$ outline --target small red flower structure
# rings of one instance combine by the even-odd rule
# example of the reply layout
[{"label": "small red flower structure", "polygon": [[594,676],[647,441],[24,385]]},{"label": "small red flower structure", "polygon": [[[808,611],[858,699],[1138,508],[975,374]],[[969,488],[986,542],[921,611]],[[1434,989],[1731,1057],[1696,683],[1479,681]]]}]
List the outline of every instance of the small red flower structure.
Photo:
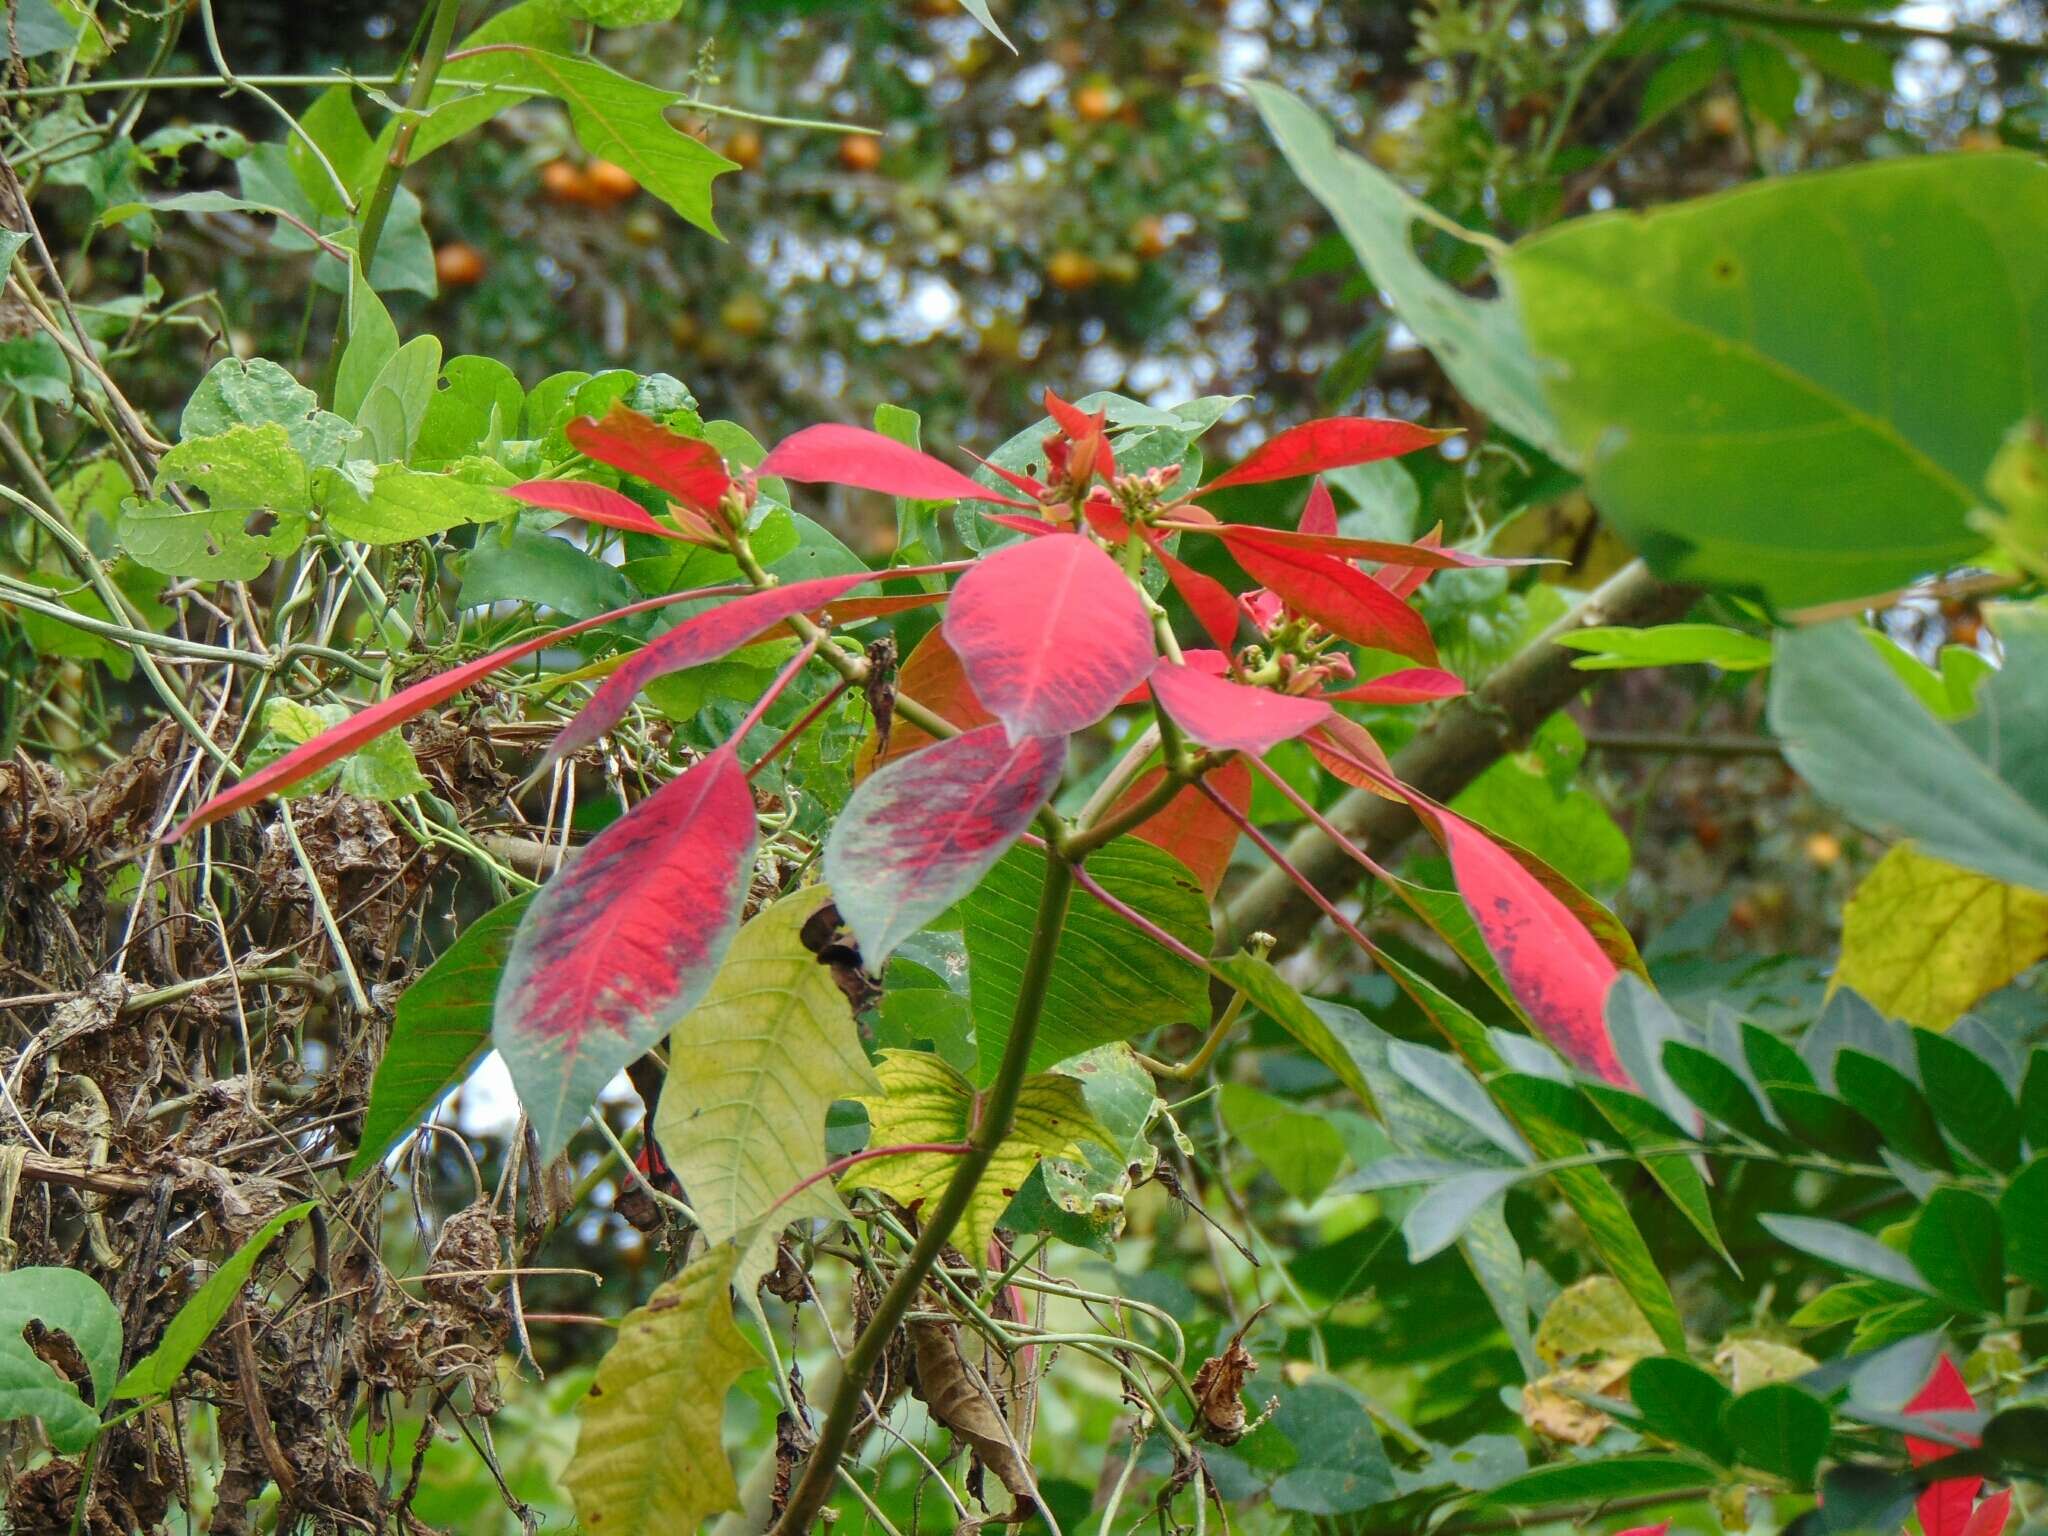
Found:
[{"label": "small red flower structure", "polygon": [[[1980,1501],[1977,1497],[1984,1479],[1970,1475],[1934,1481],[1921,1495],[1915,1506],[1924,1536],[2000,1536],[2009,1515],[2013,1492],[2008,1489]],[[1977,1405],[1953,1361],[1944,1353],[1919,1393],[1905,1405],[1907,1415],[1973,1412]],[[1910,1435],[1905,1438],[1913,1464],[1919,1468],[1956,1454],[1954,1446]],[[1974,1446],[1974,1437],[1958,1435]]]}]

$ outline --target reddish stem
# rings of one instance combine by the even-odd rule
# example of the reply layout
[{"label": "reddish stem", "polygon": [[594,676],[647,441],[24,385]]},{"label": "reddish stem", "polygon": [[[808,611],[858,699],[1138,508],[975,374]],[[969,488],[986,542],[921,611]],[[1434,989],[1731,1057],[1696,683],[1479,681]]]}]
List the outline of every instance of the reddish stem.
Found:
[{"label": "reddish stem", "polygon": [[1369,955],[1378,956],[1378,947],[1353,924],[1268,838],[1202,779],[1195,783],[1268,857],[1288,878],[1294,882],[1331,921]]},{"label": "reddish stem", "polygon": [[1209,962],[1181,941],[1111,894],[1089,875],[1083,865],[1075,865],[1075,881],[1083,891],[1156,943],[1199,969],[1207,970]]},{"label": "reddish stem", "polygon": [[805,731],[828,708],[838,699],[851,684],[850,679],[842,679],[785,731],[760,759],[747,770],[746,777],[751,781],[758,772],[770,763]]},{"label": "reddish stem", "polygon": [[833,1161],[817,1172],[805,1178],[779,1197],[769,1209],[771,1213],[815,1183],[834,1176],[863,1162],[887,1156],[918,1153],[938,1153],[956,1156],[965,1154],[972,1149],[965,1143],[908,1143],[866,1149]]}]

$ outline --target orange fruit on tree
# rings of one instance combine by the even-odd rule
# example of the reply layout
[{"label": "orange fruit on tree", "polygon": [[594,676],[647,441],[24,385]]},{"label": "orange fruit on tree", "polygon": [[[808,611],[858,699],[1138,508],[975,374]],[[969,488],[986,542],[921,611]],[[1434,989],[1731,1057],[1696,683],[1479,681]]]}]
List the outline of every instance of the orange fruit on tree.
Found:
[{"label": "orange fruit on tree", "polygon": [[732,134],[723,147],[724,155],[743,169],[751,169],[760,162],[763,151],[761,136],[752,129],[743,127]]},{"label": "orange fruit on tree", "polygon": [[1094,285],[1100,275],[1098,266],[1094,259],[1083,252],[1069,248],[1054,251],[1047,260],[1045,268],[1046,278],[1056,287],[1064,291],[1073,292],[1084,290]]},{"label": "orange fruit on tree", "polygon": [[566,159],[556,159],[541,167],[540,180],[543,191],[553,201],[565,203],[578,203],[588,201],[585,176],[581,169]]},{"label": "orange fruit on tree", "polygon": [[458,288],[471,286],[481,280],[487,269],[486,257],[475,247],[465,242],[453,241],[437,247],[434,256],[436,279],[442,287]]},{"label": "orange fruit on tree", "polygon": [[878,137],[862,134],[849,134],[841,137],[837,150],[838,158],[845,169],[857,173],[871,173],[879,168],[882,158],[882,150]]},{"label": "orange fruit on tree", "polygon": [[600,204],[613,204],[625,201],[636,195],[641,188],[637,179],[623,167],[609,161],[599,159],[591,162],[585,172],[586,183],[593,200]]},{"label": "orange fruit on tree", "polygon": [[1105,121],[1116,113],[1119,104],[1116,92],[1108,86],[1098,82],[1092,82],[1080,88],[1075,94],[1073,100],[1076,114],[1084,123],[1099,123]]},{"label": "orange fruit on tree", "polygon": [[1134,221],[1129,233],[1131,247],[1141,260],[1155,260],[1168,249],[1172,242],[1165,229],[1164,223],[1157,215],[1147,214]]}]

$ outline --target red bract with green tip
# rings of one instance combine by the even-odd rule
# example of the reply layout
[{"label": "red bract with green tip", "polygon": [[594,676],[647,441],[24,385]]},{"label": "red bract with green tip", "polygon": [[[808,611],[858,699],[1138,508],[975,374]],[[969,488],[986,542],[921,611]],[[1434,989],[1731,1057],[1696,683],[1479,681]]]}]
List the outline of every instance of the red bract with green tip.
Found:
[{"label": "red bract with green tip", "polygon": [[659,487],[691,511],[715,515],[732,483],[723,458],[711,443],[688,437],[618,403],[602,419],[579,418],[568,423],[565,436],[581,453]]},{"label": "red bract with green tip", "polygon": [[653,1045],[703,995],[736,930],[752,869],[757,836],[754,798],[730,743],[706,757],[606,828],[541,889],[520,924],[497,991],[492,1033],[534,1130],[544,1162],[558,1155],[606,1082]]},{"label": "red bract with green tip", "polygon": [[1012,742],[1000,726],[988,726],[935,744],[873,772],[855,791],[829,836],[823,858],[825,876],[869,970],[875,973],[898,944],[967,893],[1026,829],[1058,783],[1067,756],[1065,736],[1027,736]]},{"label": "red bract with green tip", "polygon": [[1003,723],[1013,740],[1034,736],[1064,735],[1099,721],[1155,664],[1152,630],[1142,602],[1117,564],[1086,537],[1068,534],[1010,545],[984,558],[962,577],[948,606],[943,630],[981,704]]}]

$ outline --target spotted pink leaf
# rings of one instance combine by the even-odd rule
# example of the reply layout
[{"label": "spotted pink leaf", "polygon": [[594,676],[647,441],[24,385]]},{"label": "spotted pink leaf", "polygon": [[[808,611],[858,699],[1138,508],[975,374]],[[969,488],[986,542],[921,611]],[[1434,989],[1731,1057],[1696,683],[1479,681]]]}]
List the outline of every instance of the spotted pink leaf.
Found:
[{"label": "spotted pink leaf", "polygon": [[730,586],[689,590],[654,597],[552,630],[427,678],[363,710],[319,734],[281,758],[212,797],[167,836],[173,844],[218,819],[300,781],[462,691],[498,669],[573,636],[627,617],[685,601],[726,595],[747,589]]},{"label": "spotted pink leaf", "polygon": [[1057,784],[1067,755],[1064,736],[1027,736],[1011,742],[1001,727],[991,725],[942,741],[876,770],[857,788],[830,834],[823,857],[824,872],[867,966],[875,972],[898,944],[967,893],[1028,826]]},{"label": "spotted pink leaf", "polygon": [[1444,844],[1460,892],[1502,974],[1525,1013],[1547,1039],[1572,1060],[1610,1082],[1627,1085],[1628,1079],[1616,1058],[1604,1019],[1605,999],[1619,969],[1582,922],[1516,858],[1473,825],[1439,807],[1418,807]]},{"label": "spotted pink leaf", "polygon": [[[957,656],[947,643],[942,626],[929,629],[901,663],[895,681],[899,696],[912,698],[962,731],[997,723],[975,697]],[[875,768],[931,745],[934,739],[900,712],[895,715],[886,751],[872,735],[863,744],[855,756],[855,779],[863,778]]]},{"label": "spotted pink leaf", "polygon": [[1239,619],[1237,600],[1221,583],[1181,561],[1167,550],[1165,540],[1147,533],[1147,543],[1174,587],[1211,641],[1227,651],[1236,639]]},{"label": "spotted pink leaf", "polygon": [[[1241,833],[1240,824],[1199,788],[1191,783],[1130,835],[1173,854],[1194,873],[1206,894],[1213,898],[1222,883]],[[1233,757],[1206,775],[1203,781],[1241,815],[1249,814],[1253,785],[1252,768],[1244,757]],[[1154,768],[1139,778],[1117,803],[1116,811],[1127,809],[1148,795],[1163,778],[1164,768]]]},{"label": "spotted pink leaf", "polygon": [[1301,735],[1332,716],[1331,706],[1322,701],[1251,687],[1189,667],[1162,661],[1150,677],[1154,696],[1169,716],[1194,740],[1208,747],[1263,754],[1279,743]]},{"label": "spotted pink leaf", "polygon": [[943,501],[968,500],[995,501],[1028,508],[1027,504],[996,494],[943,461],[873,431],[848,425],[827,423],[801,429],[778,444],[759,465],[757,474],[805,483],[834,484],[914,499]]},{"label": "spotted pink leaf", "polygon": [[731,482],[722,457],[711,443],[685,436],[621,404],[614,404],[602,419],[577,418],[566,427],[567,440],[582,453],[659,487],[692,511],[707,514],[716,512]]},{"label": "spotted pink leaf", "polygon": [[1238,563],[1256,580],[1283,599],[1289,608],[1353,643],[1389,650],[1432,666],[1438,658],[1427,625],[1416,610],[1339,557],[1300,549],[1247,529],[1229,545]]},{"label": "spotted pink leaf", "polygon": [[693,526],[686,532],[656,520],[642,506],[615,490],[586,482],[534,480],[508,487],[506,494],[528,505],[567,514],[585,521],[623,530],[694,543],[714,543],[708,525],[687,509],[681,509]]},{"label": "spotted pink leaf", "polygon": [[1326,418],[1290,428],[1268,440],[1239,465],[1207,483],[1203,490],[1293,478],[1401,455],[1435,444],[1450,435],[1403,421],[1366,418]]},{"label": "spotted pink leaf", "polygon": [[[1967,1476],[1940,1480],[1927,1486],[1915,1505],[1925,1536],[1965,1536],[1982,1478]],[[1969,1412],[1977,1406],[1953,1360],[1942,1353],[1923,1388],[1904,1406],[1906,1415]],[[1923,1466],[1955,1454],[1955,1447],[1909,1434],[1905,1439],[1913,1466]]]},{"label": "spotted pink leaf", "polygon": [[1150,669],[1154,660],[1150,622],[1138,596],[1113,559],[1085,537],[1069,535],[1011,544],[980,561],[957,583],[942,627],[980,703],[1005,725],[1012,739],[1069,734],[1102,718]]},{"label": "spotted pink leaf", "polygon": [[1341,691],[1324,693],[1323,697],[1334,700],[1390,705],[1436,702],[1460,696],[1466,691],[1465,684],[1455,674],[1436,668],[1411,668],[1389,673]]},{"label": "spotted pink leaf", "polygon": [[580,712],[564,727],[548,750],[547,761],[553,761],[600,738],[622,718],[640,691],[653,679],[727,656],[793,615],[816,610],[874,575],[859,574],[815,579],[766,589],[686,618],[637,651],[611,673]]},{"label": "spotted pink leaf", "polygon": [[703,995],[736,931],[752,870],[757,835],[754,800],[731,744],[715,751],[608,826],[537,894],[520,923],[497,990],[492,1032],[547,1161],[556,1156],[607,1082],[655,1043]]}]

